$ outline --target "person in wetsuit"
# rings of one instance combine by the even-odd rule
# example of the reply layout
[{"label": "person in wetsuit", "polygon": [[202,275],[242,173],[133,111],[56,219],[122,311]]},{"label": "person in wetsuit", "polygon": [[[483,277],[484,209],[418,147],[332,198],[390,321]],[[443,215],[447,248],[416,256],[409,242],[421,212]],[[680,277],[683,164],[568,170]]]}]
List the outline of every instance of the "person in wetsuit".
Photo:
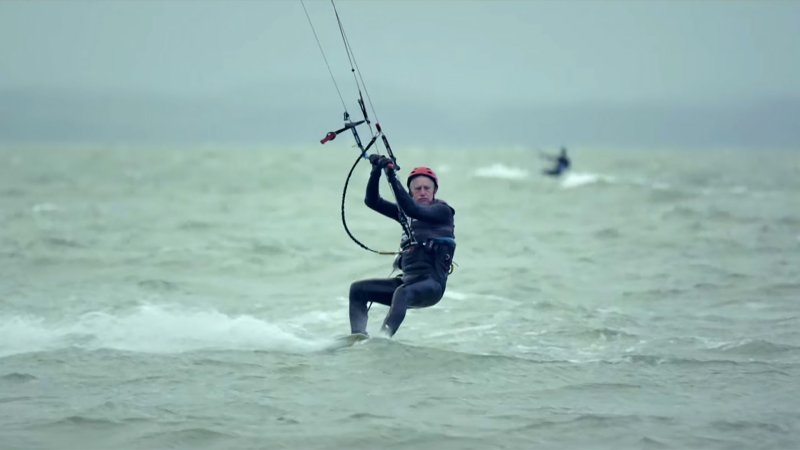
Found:
[{"label": "person in wetsuit", "polygon": [[565,147],[561,147],[559,156],[547,156],[547,158],[554,162],[554,166],[551,168],[543,171],[544,174],[552,176],[558,176],[560,175],[570,168],[570,160],[567,155]]},{"label": "person in wetsuit", "polygon": [[[401,240],[401,252],[395,264],[403,274],[393,278],[367,279],[351,283],[349,294],[349,316],[352,334],[367,334],[368,302],[374,302],[390,306],[380,331],[390,337],[396,333],[404,319],[408,308],[430,307],[438,303],[443,296],[455,249],[454,222],[455,210],[445,202],[435,198],[438,187],[438,178],[431,168],[417,167],[411,171],[406,182],[407,192],[398,180],[391,159],[378,155],[371,155],[372,170],[367,184],[365,202],[368,207],[393,220],[401,222],[398,206],[409,219],[411,236],[404,233]],[[386,174],[398,204],[383,199],[379,193],[379,183],[382,169]]]}]

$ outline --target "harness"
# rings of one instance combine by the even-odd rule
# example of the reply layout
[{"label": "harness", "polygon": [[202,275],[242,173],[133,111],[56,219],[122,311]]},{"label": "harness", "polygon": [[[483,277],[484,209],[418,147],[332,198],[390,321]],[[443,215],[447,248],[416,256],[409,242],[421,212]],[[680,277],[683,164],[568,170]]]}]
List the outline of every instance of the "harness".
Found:
[{"label": "harness", "polygon": [[419,248],[434,256],[434,259],[441,257],[448,267],[447,275],[452,274],[454,270],[454,264],[453,257],[456,247],[456,239],[449,237],[433,237],[421,242],[411,243],[405,241],[401,247],[401,252],[394,261],[394,268],[399,269],[402,256],[402,252],[409,251],[414,251]]}]

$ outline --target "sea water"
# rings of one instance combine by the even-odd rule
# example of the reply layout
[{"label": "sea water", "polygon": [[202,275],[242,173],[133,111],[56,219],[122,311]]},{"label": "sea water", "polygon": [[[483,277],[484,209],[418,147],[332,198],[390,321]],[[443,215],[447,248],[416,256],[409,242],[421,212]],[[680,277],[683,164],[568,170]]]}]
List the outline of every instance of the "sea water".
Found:
[{"label": "sea water", "polygon": [[[800,442],[800,152],[771,150],[570,149],[574,169],[561,179],[541,175],[548,162],[525,148],[442,149],[396,148],[401,178],[414,165],[430,165],[440,174],[439,196],[456,208],[457,265],[440,304],[410,313],[393,340],[376,336],[387,307],[375,304],[370,311],[370,340],[331,352],[335,339],[349,332],[347,293],[352,280],[390,275],[392,258],[367,252],[349,239],[341,223],[344,180],[358,153],[345,144],[328,148],[214,147],[5,147],[0,150],[0,449],[43,449],[795,449]],[[396,251],[401,227],[364,207],[363,200],[368,164],[356,166],[343,203],[349,230],[369,248]]]}]

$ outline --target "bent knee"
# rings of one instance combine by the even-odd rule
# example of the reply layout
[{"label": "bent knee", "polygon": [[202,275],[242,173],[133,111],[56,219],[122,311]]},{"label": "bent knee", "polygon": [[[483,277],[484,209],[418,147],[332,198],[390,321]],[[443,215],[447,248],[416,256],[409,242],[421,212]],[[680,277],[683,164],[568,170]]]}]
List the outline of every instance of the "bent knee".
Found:
[{"label": "bent knee", "polygon": [[352,300],[357,297],[360,296],[363,291],[363,285],[361,282],[357,281],[350,284],[349,295],[350,300]]}]

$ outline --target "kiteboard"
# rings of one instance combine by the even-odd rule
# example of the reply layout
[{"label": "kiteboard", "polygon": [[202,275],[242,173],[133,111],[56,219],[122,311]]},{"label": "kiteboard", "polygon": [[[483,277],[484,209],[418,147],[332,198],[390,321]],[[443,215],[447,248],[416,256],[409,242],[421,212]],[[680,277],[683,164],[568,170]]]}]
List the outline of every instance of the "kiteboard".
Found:
[{"label": "kiteboard", "polygon": [[352,334],[335,338],[333,342],[328,346],[327,345],[326,350],[335,350],[350,347],[357,343],[369,339],[369,335],[362,333],[356,333]]}]

